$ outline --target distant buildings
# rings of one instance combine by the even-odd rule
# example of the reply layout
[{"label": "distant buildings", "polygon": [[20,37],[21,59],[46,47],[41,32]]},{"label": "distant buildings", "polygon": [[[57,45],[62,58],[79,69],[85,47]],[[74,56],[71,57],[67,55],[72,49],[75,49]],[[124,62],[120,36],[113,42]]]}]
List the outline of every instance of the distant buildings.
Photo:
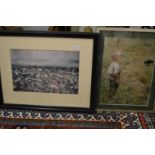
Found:
[{"label": "distant buildings", "polygon": [[79,73],[79,69],[77,68],[70,68],[50,67],[43,67],[27,66],[23,66],[13,65],[12,67],[13,81],[14,91],[23,91],[32,92],[51,93],[71,94],[78,94],[78,85]]}]

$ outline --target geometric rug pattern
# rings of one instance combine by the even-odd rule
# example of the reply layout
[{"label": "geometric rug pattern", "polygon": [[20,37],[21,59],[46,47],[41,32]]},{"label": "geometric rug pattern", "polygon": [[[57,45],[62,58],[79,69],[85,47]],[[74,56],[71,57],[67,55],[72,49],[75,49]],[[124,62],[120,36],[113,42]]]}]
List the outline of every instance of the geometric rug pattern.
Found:
[{"label": "geometric rug pattern", "polygon": [[92,114],[86,113],[79,113],[57,112],[35,111],[30,110],[26,110],[4,109],[0,109],[0,128],[11,128],[11,126],[15,128],[50,128],[50,126],[53,126],[53,128],[88,128],[99,129],[110,128],[108,129],[116,128],[121,129],[119,128],[126,129],[154,129],[155,127],[155,114],[153,113],[149,113],[127,112],[97,112]]}]

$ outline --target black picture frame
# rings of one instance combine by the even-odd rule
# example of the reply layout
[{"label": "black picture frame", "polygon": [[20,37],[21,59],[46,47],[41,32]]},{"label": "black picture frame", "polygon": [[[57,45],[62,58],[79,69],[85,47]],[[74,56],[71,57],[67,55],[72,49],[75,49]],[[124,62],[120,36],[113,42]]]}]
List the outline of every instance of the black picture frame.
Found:
[{"label": "black picture frame", "polygon": [[155,40],[155,31],[153,30],[149,30],[133,29],[115,28],[99,28],[98,31],[100,32],[101,38],[100,42],[101,40],[100,46],[101,44],[100,51],[101,49],[100,54],[100,73],[98,83],[98,87],[100,94],[98,98],[98,109],[118,110],[125,110],[144,111],[148,111],[153,112],[154,110],[155,91],[155,60],[154,62],[152,74],[152,79],[150,87],[150,92],[148,97],[148,101],[146,105],[144,105],[124,104],[115,103],[115,104],[106,103],[101,103],[100,96],[101,98],[101,91],[102,77],[106,75],[102,75],[102,71],[106,68],[103,68],[104,59],[103,61],[105,50],[104,51],[105,45],[104,46],[105,41],[105,37],[110,36],[110,37],[114,37],[115,36],[114,33],[115,33],[121,36],[121,33],[123,36],[123,33],[130,34],[130,33],[134,35],[135,32],[135,38],[136,36],[143,37],[154,38]]},{"label": "black picture frame", "polygon": [[[88,112],[90,113],[95,112],[96,107],[96,103],[98,95],[98,89],[96,83],[97,79],[98,81],[98,76],[99,60],[98,62],[99,56],[99,47],[100,35],[97,33],[84,33],[76,32],[78,33],[66,32],[34,32],[30,31],[16,32],[7,32],[1,31],[0,33],[0,37],[9,37],[26,38],[30,37],[37,38],[61,38],[66,39],[64,38],[75,39],[79,39],[92,40],[92,51],[89,52],[92,52],[92,63],[90,67],[92,67],[91,72],[92,70],[91,77],[90,94],[90,100],[89,107],[83,107],[61,106],[55,106],[33,105],[34,104],[31,105],[27,104],[5,103],[4,98],[3,88],[3,81],[1,77],[3,73],[0,70],[0,108],[9,108],[20,109],[39,110],[54,111],[58,111],[67,112],[65,111],[72,112]],[[18,47],[18,42],[17,45]]]}]

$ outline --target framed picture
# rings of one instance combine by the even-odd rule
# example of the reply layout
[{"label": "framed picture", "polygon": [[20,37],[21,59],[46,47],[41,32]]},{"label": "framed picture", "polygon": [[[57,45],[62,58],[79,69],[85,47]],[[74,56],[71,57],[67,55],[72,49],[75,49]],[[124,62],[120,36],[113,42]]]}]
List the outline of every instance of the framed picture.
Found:
[{"label": "framed picture", "polygon": [[115,29],[111,28],[100,28],[100,32],[102,37],[102,53],[100,57],[102,62],[100,70],[100,79],[99,88],[100,86],[99,108],[110,109],[114,109],[137,110],[153,110],[155,95],[155,31],[151,30],[125,29],[120,28]]},{"label": "framed picture", "polygon": [[69,111],[74,111],[93,112],[95,108],[97,90],[97,86],[95,85],[97,76],[96,73],[96,68],[98,68],[98,49],[99,35],[96,33],[88,34],[90,33],[80,33],[58,32],[25,32],[0,32],[0,62],[1,84],[1,98],[0,107],[13,108],[19,108],[42,109],[48,110]]}]

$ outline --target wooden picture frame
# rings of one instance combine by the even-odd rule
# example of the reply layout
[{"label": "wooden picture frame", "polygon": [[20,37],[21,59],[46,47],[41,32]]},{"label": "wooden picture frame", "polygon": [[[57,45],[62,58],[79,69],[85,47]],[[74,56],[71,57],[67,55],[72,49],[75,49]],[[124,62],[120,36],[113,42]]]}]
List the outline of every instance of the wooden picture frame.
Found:
[{"label": "wooden picture frame", "polygon": [[[154,43],[155,39],[155,30],[147,30],[127,28],[106,28],[98,27],[97,31],[101,34],[102,45],[100,55],[101,60],[100,71],[100,77],[98,85],[100,93],[98,103],[98,109],[124,110],[147,111],[154,111],[155,87],[155,50],[154,52],[155,47]],[[120,68],[119,76],[113,81],[113,79],[110,70],[119,70],[118,66],[122,66]],[[118,61],[118,65],[114,66],[112,64],[113,61]],[[118,82],[116,81],[118,77]]]},{"label": "wooden picture frame", "polygon": [[95,33],[82,33],[60,32],[39,32],[25,31],[23,32],[0,32],[0,76],[1,80],[0,91],[0,108],[7,108],[29,109],[42,110],[63,111],[80,112],[93,112],[95,111],[97,96],[97,88],[96,84],[97,76],[99,52],[99,34]]}]

